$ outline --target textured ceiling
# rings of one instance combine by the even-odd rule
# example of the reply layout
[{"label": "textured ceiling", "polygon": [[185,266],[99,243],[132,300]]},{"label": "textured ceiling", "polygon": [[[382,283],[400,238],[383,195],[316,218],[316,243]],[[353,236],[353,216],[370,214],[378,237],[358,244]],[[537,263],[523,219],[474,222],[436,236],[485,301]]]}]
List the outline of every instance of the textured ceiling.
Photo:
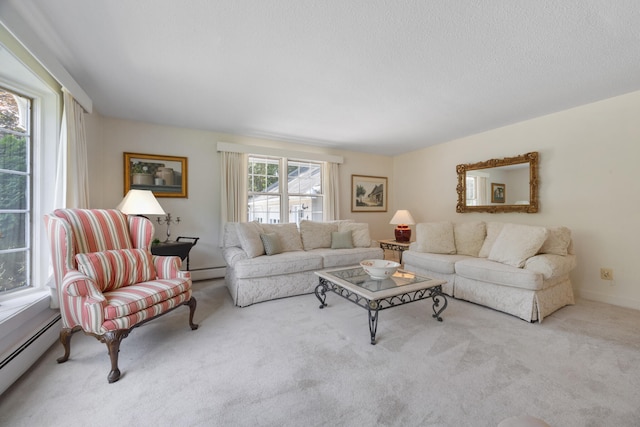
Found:
[{"label": "textured ceiling", "polygon": [[107,116],[389,155],[399,154],[560,110],[640,89],[640,3],[636,0],[485,0],[189,0],[88,1],[84,0],[9,0],[93,101],[95,110]]}]

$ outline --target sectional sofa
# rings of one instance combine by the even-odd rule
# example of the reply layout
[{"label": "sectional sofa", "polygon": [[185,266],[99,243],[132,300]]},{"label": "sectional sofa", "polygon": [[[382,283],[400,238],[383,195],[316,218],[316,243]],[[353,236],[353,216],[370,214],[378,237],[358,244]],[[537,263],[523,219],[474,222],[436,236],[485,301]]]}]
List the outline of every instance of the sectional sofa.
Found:
[{"label": "sectional sofa", "polygon": [[442,222],[416,224],[416,239],[403,254],[404,269],[448,281],[443,287],[443,292],[453,297],[483,305],[513,315],[530,322],[539,321],[560,308],[575,302],[569,273],[576,267],[576,257],[573,251],[570,229],[561,226],[546,227],[497,222],[477,222],[460,223]]},{"label": "sectional sofa", "polygon": [[242,307],[268,300],[313,292],[318,283],[318,278],[313,272],[324,269],[355,265],[366,259],[382,259],[384,254],[382,249],[371,240],[368,224],[349,221],[319,222],[302,220],[299,227],[295,223],[287,224],[262,224],[257,222],[239,223],[234,222],[225,224],[223,241],[223,255],[227,264],[225,282],[236,306]]}]

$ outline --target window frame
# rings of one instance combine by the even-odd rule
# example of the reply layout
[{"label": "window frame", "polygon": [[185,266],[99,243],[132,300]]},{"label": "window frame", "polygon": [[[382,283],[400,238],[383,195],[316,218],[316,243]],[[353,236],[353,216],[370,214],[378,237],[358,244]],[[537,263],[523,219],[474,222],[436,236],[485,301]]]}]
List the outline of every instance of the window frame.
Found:
[{"label": "window frame", "polygon": [[[296,222],[290,221],[292,213],[290,209],[292,197],[304,197],[309,195],[305,193],[297,193],[289,192],[289,179],[280,179],[282,176],[289,177],[289,166],[293,163],[302,163],[306,164],[317,165],[320,176],[319,180],[320,192],[312,196],[320,199],[320,205],[322,210],[321,213],[323,220],[325,216],[324,207],[324,197],[326,197],[324,190],[324,161],[294,158],[283,156],[274,156],[248,153],[247,158],[247,176],[248,180],[247,189],[247,221],[253,221],[252,212],[249,203],[253,196],[279,197],[279,217],[277,223],[294,223],[298,224],[300,220],[305,218],[296,218]],[[278,191],[260,192],[251,191],[251,167],[252,159],[265,160],[278,163]],[[315,215],[319,214],[316,210]]]},{"label": "window frame", "polygon": [[34,255],[32,250],[33,246],[33,215],[32,208],[33,202],[32,198],[33,190],[33,163],[32,159],[33,151],[33,99],[23,94],[5,87],[0,80],[0,90],[21,98],[27,101],[26,115],[26,130],[21,132],[5,129],[7,135],[11,134],[25,138],[26,142],[25,153],[26,151],[25,171],[13,170],[4,169],[2,173],[25,177],[25,206],[22,208],[3,209],[0,205],[0,214],[25,214],[24,228],[25,238],[22,246],[19,248],[0,250],[3,253],[11,253],[26,252],[26,257],[25,261],[26,267],[26,271],[25,278],[26,286],[7,290],[0,289],[0,295],[6,295],[23,290],[27,290],[33,286],[33,267],[32,269]]},{"label": "window frame", "polygon": [[[30,204],[31,214],[29,218],[31,258],[30,269],[31,282],[29,287],[0,293],[0,304],[21,300],[30,295],[40,295],[44,290],[49,294],[49,289],[54,287],[50,260],[51,256],[43,216],[54,209],[57,169],[56,160],[58,156],[60,129],[60,122],[62,115],[62,94],[59,87],[52,87],[40,76],[14,55],[9,48],[0,44],[16,63],[11,69],[13,73],[0,76],[0,86],[21,96],[31,99],[31,153],[30,165],[31,177]],[[4,317],[0,314],[0,320]]]}]

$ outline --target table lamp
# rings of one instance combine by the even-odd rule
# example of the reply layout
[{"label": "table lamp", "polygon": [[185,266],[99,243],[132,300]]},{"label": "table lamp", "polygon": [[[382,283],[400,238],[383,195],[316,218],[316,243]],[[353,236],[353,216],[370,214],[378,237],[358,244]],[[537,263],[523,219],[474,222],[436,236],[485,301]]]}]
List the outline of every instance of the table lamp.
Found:
[{"label": "table lamp", "polygon": [[396,224],[397,226],[395,229],[395,240],[398,242],[409,242],[411,237],[411,230],[408,225],[412,225],[416,223],[408,210],[397,210],[390,222],[390,224]]},{"label": "table lamp", "polygon": [[153,194],[151,190],[143,190],[131,189],[116,208],[125,214],[130,215],[165,215],[165,212]]}]

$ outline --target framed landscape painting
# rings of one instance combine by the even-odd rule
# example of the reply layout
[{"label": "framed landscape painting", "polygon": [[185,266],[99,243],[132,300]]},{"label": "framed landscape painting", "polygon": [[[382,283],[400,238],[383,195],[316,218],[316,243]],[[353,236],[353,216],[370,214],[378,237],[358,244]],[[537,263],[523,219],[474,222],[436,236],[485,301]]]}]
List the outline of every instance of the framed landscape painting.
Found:
[{"label": "framed landscape painting", "polygon": [[124,195],[131,189],[151,190],[156,197],[166,197],[187,198],[187,157],[133,153],[124,152]]},{"label": "framed landscape painting", "polygon": [[352,175],[351,206],[351,212],[387,212],[388,185],[386,177],[381,177],[358,175]]},{"label": "framed landscape painting", "polygon": [[506,193],[506,188],[505,184],[496,183],[492,183],[491,186],[492,187],[491,192],[491,202],[494,203],[505,203]]}]

